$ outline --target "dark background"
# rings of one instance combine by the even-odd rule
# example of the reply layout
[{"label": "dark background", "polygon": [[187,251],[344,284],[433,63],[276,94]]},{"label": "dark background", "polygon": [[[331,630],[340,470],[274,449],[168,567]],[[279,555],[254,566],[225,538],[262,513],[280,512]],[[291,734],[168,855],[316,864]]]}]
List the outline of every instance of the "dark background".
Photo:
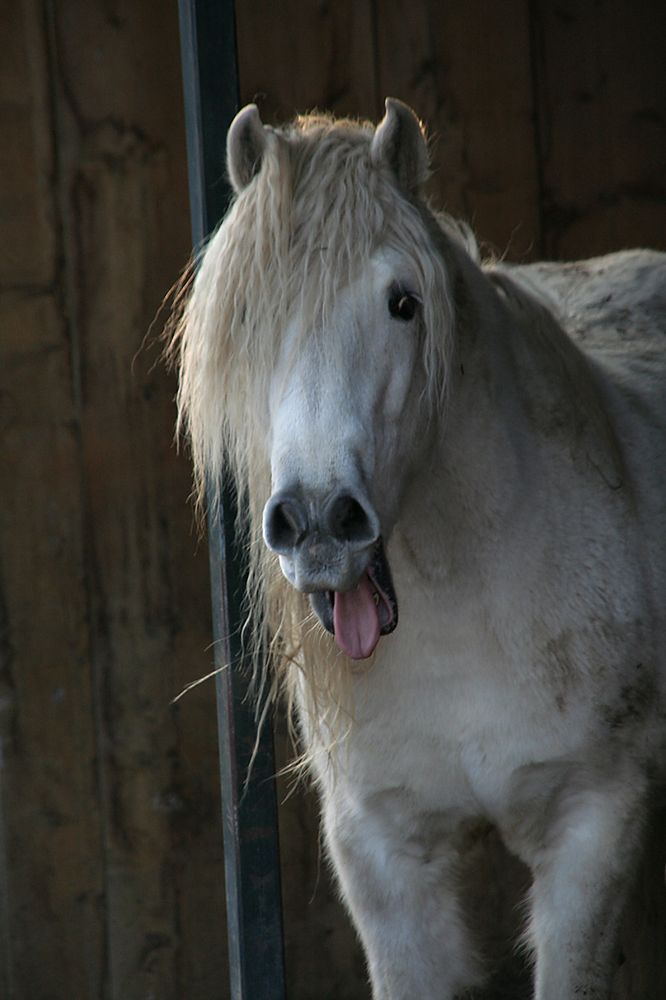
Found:
[{"label": "dark background", "polygon": [[[21,1000],[206,1000],[227,996],[222,862],[213,684],[207,682],[173,705],[181,687],[212,669],[206,548],[193,530],[188,459],[173,449],[174,385],[147,330],[189,254],[190,242],[176,3],[159,0],[0,0],[0,997]],[[438,204],[467,219],[494,250],[516,260],[584,257],[638,244],[666,248],[666,8],[662,0],[503,0],[337,0],[333,2],[238,0],[237,9],[242,101],[257,99],[266,122],[313,107],[377,118],[388,93],[412,104],[434,134],[432,192]],[[318,855],[315,803],[299,791],[281,809],[288,968],[291,1000],[366,998],[364,965]],[[663,915],[641,903],[648,929],[642,965],[648,978],[664,937]],[[663,892],[663,843],[654,853],[646,884]],[[653,996],[648,986],[634,986],[633,997]]]}]

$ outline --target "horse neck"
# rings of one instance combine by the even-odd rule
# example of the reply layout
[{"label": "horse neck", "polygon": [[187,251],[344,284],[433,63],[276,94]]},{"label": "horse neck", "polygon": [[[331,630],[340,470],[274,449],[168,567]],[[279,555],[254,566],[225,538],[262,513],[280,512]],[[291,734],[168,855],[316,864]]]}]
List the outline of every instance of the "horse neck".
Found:
[{"label": "horse neck", "polygon": [[407,539],[410,553],[419,552],[432,564],[434,548],[441,544],[443,562],[461,568],[482,557],[496,558],[498,546],[514,533],[519,513],[530,509],[530,495],[542,494],[544,481],[555,482],[558,474],[566,477],[567,489],[585,489],[588,478],[604,479],[609,487],[619,480],[619,458],[614,436],[604,412],[590,365],[545,305],[517,286],[507,274],[485,273],[463,253],[456,263],[454,284],[457,316],[456,349],[452,365],[449,403],[423,474],[416,476],[409,490],[399,530]]}]

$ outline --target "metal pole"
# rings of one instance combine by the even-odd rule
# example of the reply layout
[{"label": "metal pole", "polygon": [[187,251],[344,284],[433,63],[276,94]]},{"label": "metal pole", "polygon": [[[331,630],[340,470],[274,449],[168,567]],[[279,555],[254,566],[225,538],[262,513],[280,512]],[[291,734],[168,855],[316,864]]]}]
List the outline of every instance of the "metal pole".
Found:
[{"label": "metal pole", "polygon": [[[247,787],[248,767],[257,736],[240,639],[245,572],[234,531],[236,509],[233,493],[225,487],[219,519],[211,516],[208,525],[216,666],[231,665],[216,676],[216,682],[224,840],[229,959],[232,1000],[285,1000],[279,851],[272,730],[265,724]],[[179,0],[180,27],[193,243],[198,247],[225,214],[230,196],[225,174],[226,133],[239,101],[233,0]]]}]

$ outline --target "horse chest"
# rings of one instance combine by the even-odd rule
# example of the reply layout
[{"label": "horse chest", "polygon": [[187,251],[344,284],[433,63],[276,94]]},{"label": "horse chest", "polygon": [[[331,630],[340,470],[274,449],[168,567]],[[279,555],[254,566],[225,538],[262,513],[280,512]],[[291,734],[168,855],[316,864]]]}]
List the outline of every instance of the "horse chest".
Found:
[{"label": "horse chest", "polygon": [[[372,674],[359,685],[359,719],[352,741],[353,762],[348,773],[360,796],[369,798],[387,788],[401,788],[413,800],[415,812],[437,812],[451,810],[467,816],[484,815],[492,819],[503,815],[511,806],[515,775],[538,761],[556,758],[570,750],[568,734],[571,727],[561,719],[548,721],[538,703],[531,704],[512,686],[507,688],[477,661],[452,657],[443,668],[441,657],[436,664],[421,660],[409,676],[408,668],[385,660],[376,664]],[[396,674],[410,679],[401,686]]]},{"label": "horse chest", "polygon": [[[387,671],[383,678],[377,676],[375,685],[364,685],[363,714],[352,740],[354,763],[349,772],[361,795],[371,796],[387,787],[404,789],[413,798],[417,812],[461,810],[466,815],[492,815],[502,811],[512,776],[519,769],[538,757],[543,748],[543,731],[529,721],[518,700],[512,705],[506,695],[500,697],[492,684],[481,691],[475,690],[479,675],[451,675],[444,679],[411,678],[408,690],[396,690]],[[560,741],[551,737],[552,749]]]}]

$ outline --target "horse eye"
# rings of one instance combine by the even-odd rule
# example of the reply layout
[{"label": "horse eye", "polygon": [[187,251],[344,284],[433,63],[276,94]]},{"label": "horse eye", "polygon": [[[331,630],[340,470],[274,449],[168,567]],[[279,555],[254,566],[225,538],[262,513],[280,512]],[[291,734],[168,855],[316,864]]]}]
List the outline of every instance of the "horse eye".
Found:
[{"label": "horse eye", "polygon": [[412,295],[402,290],[395,290],[390,293],[388,305],[390,314],[393,318],[405,321],[409,321],[413,319],[416,312],[417,304],[417,299]]}]

